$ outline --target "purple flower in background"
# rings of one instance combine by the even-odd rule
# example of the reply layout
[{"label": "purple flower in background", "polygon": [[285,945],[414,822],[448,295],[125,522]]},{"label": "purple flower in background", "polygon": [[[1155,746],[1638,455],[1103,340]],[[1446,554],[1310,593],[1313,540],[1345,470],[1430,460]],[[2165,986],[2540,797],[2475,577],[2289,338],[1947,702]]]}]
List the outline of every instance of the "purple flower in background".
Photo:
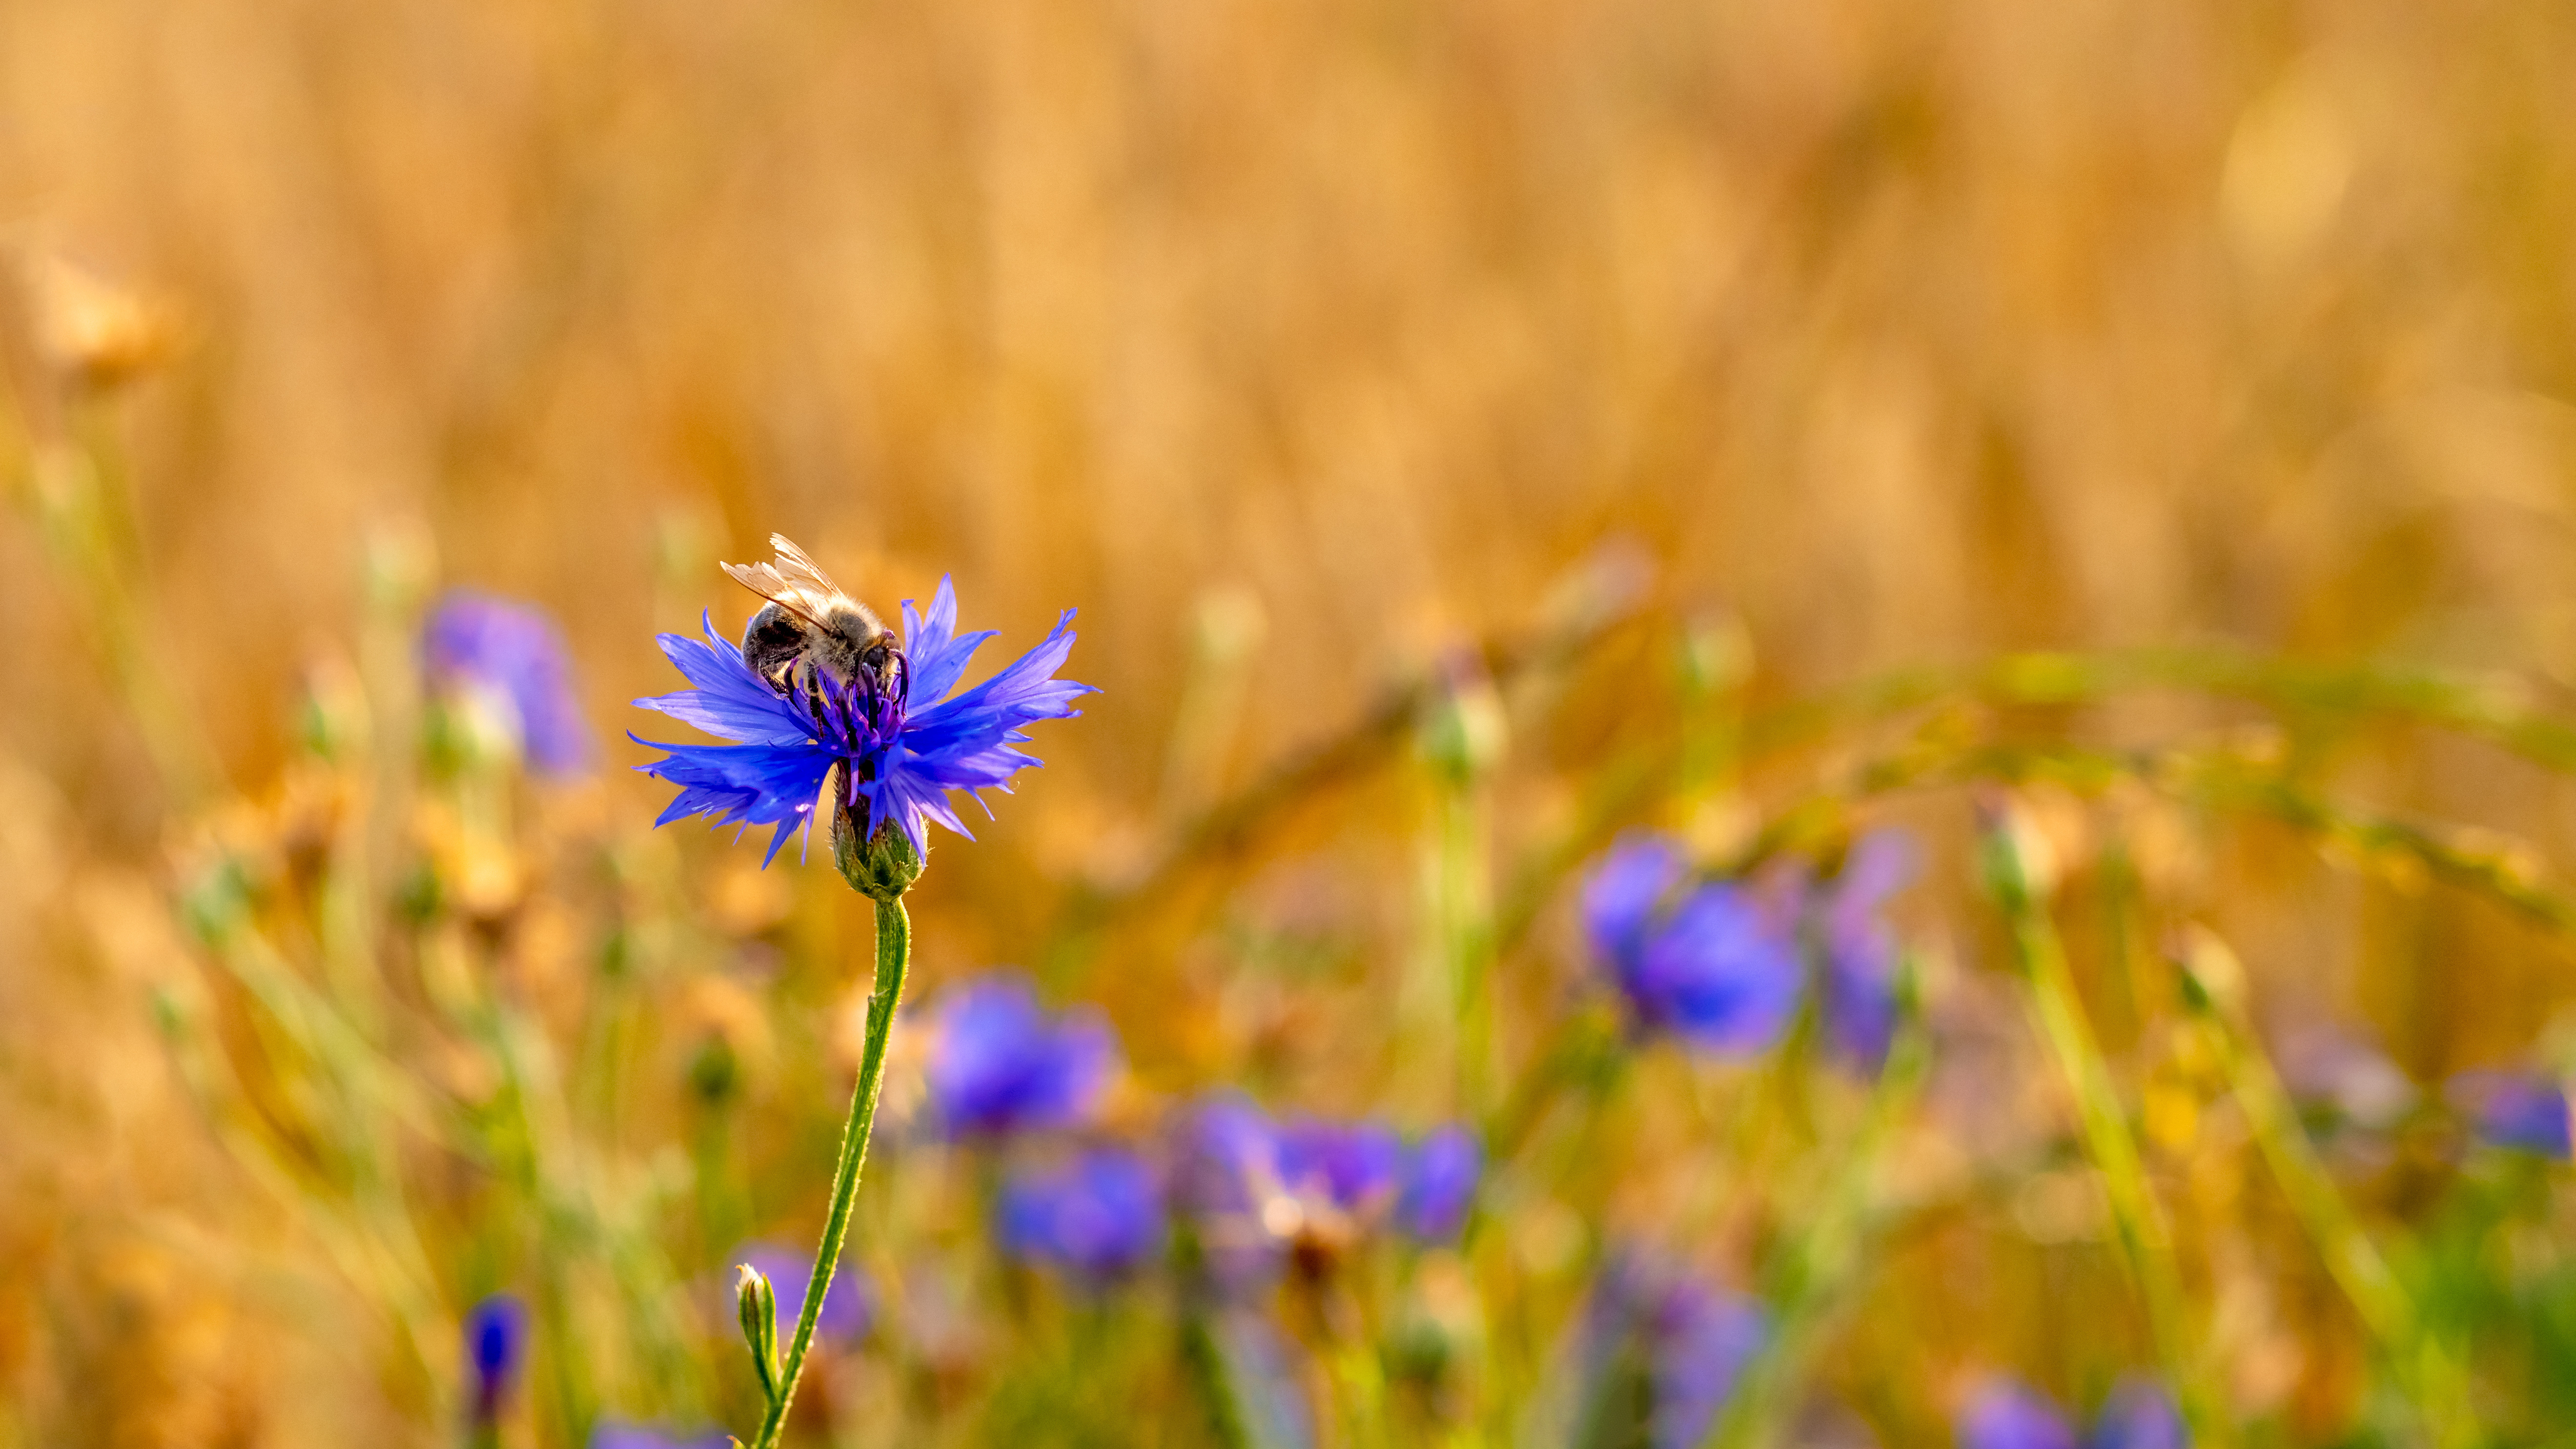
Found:
[{"label": "purple flower in background", "polygon": [[1462,1228],[1482,1173],[1482,1148],[1473,1134],[1462,1126],[1451,1124],[1432,1130],[1410,1152],[1396,1211],[1397,1226],[1408,1236],[1422,1243],[1443,1243],[1454,1239]]},{"label": "purple flower in background", "polygon": [[1320,1226],[1330,1222],[1354,1231],[1378,1219],[1392,1206],[1400,1189],[1406,1154],[1401,1139],[1392,1128],[1374,1121],[1342,1122],[1302,1117],[1285,1125],[1278,1133],[1277,1162],[1281,1188],[1297,1201],[1306,1219]]},{"label": "purple flower in background", "polygon": [[[802,1312],[813,1268],[813,1258],[773,1244],[756,1242],[740,1246],[728,1261],[751,1266],[771,1281],[777,1307],[780,1343],[788,1341]],[[818,1337],[847,1347],[865,1338],[873,1324],[874,1308],[859,1269],[845,1255],[826,1290],[817,1321]]]},{"label": "purple flower in background", "polygon": [[580,773],[590,761],[592,742],[589,727],[573,691],[567,651],[558,629],[536,608],[473,591],[456,590],[443,597],[424,628],[423,649],[429,672],[443,681],[473,689],[503,709],[517,733],[527,763],[536,773],[557,778]]},{"label": "purple flower in background", "polygon": [[694,688],[634,702],[731,741],[729,745],[645,743],[668,753],[642,770],[682,788],[656,824],[704,813],[715,824],[776,827],[764,863],[811,817],[826,778],[835,763],[849,765],[850,805],[865,804],[864,837],[890,821],[926,859],[928,821],[968,835],[949,800],[951,793],[1008,788],[1013,774],[1040,761],[1013,747],[1029,739],[1021,727],[1040,719],[1074,717],[1073,701],[1092,687],[1054,678],[1074,643],[1068,610],[1045,641],[988,680],[950,698],[972,655],[993,632],[957,634],[954,589],[944,577],[925,617],[908,600],[901,606],[904,641],[899,691],[887,695],[868,677],[850,682],[809,674],[807,690],[782,695],[746,663],[741,647],[714,634],[711,618],[702,621],[703,641],[679,634],[660,635],[661,649]]},{"label": "purple flower in background", "polygon": [[[1587,1300],[1576,1338],[1579,1366],[1590,1397],[1597,1401],[1613,1395],[1622,1374],[1640,1375],[1645,1393],[1646,1441],[1655,1449],[1689,1449],[1703,1441],[1768,1335],[1767,1319],[1755,1302],[1644,1255],[1620,1251],[1606,1263]],[[1615,1404],[1596,1403],[1586,1417],[1617,1411]]]},{"label": "purple flower in background", "polygon": [[1003,1250],[1012,1257],[1053,1266],[1098,1285],[1125,1277],[1159,1255],[1167,1232],[1162,1196],[1153,1170],[1140,1156],[1122,1149],[1095,1149],[1055,1168],[1017,1175],[1004,1186],[998,1207],[998,1229]]},{"label": "purple flower in background", "polygon": [[934,1110],[953,1135],[985,1135],[1074,1126],[1088,1120],[1119,1061],[1115,1039],[1107,1024],[1089,1012],[1050,1017],[1039,1005],[1030,984],[1014,973],[995,971],[958,986],[939,1007],[925,1076]]},{"label": "purple flower in background", "polygon": [[514,1295],[498,1292],[479,1301],[466,1313],[463,1328],[473,1393],[471,1413],[473,1423],[486,1426],[496,1423],[503,1401],[515,1383],[525,1359],[528,1339],[528,1323],[525,1305]]},{"label": "purple flower in background", "polygon": [[677,1432],[612,1420],[604,1420],[594,1428],[588,1442],[589,1449],[728,1449],[733,1442],[730,1435],[719,1429]]},{"label": "purple flower in background", "polygon": [[1273,1229],[1286,1225],[1294,1203],[1287,1203],[1281,1186],[1278,1133],[1266,1114],[1240,1093],[1224,1092],[1204,1097],[1177,1117],[1170,1134],[1173,1204],[1190,1219],[1207,1270],[1221,1289],[1245,1289],[1267,1281],[1284,1256],[1283,1235]]},{"label": "purple flower in background", "polygon": [[2124,1378],[2108,1399],[2097,1418],[2085,1449],[2188,1449],[2190,1436],[2174,1399],[2159,1386],[2141,1377]]},{"label": "purple flower in background", "polygon": [[2065,1413],[2044,1396],[2014,1378],[1998,1377],[1987,1380],[1971,1395],[1959,1414],[1956,1429],[1958,1449],[2077,1449],[2077,1433]]},{"label": "purple flower in background", "polygon": [[2554,1077],[2535,1073],[2491,1070],[2460,1073],[2451,1080],[2450,1093],[2453,1102],[2467,1112],[2478,1135],[2491,1144],[2563,1160],[2571,1156],[2570,1107],[2564,1084]]},{"label": "purple flower in background", "polygon": [[1780,920],[1745,886],[1727,881],[1684,887],[1688,869],[1676,845],[1659,837],[1632,837],[1616,846],[1587,883],[1581,907],[1595,948],[1604,957],[1641,1030],[1669,1032],[1696,1050],[1727,1058],[1756,1054],[1778,1041],[1795,1008],[1803,980],[1795,942]]},{"label": "purple flower in background", "polygon": [[1871,1072],[1884,1062],[1896,1029],[1899,956],[1897,942],[1880,909],[1885,900],[1909,882],[1915,870],[1915,850],[1908,836],[1888,829],[1863,836],[1847,854],[1839,875],[1819,888],[1814,898],[1819,943],[1822,951],[1821,1007],[1828,1034],[1839,1055]]}]

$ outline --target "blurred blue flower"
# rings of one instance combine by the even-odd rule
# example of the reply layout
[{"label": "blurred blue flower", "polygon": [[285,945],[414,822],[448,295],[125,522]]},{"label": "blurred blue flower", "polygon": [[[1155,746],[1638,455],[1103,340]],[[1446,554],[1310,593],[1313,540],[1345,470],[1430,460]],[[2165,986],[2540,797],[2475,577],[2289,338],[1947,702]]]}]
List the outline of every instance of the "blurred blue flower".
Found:
[{"label": "blurred blue flower", "polygon": [[[1690,1449],[1703,1441],[1768,1335],[1767,1318],[1755,1302],[1644,1254],[1622,1250],[1610,1256],[1590,1292],[1577,1331],[1578,1366],[1590,1399],[1609,1394],[1621,1372],[1642,1372],[1646,1397],[1646,1441],[1655,1449]],[[1603,1411],[1597,1404],[1587,1419]]]},{"label": "blurred blue flower", "polygon": [[1384,1122],[1298,1118],[1280,1124],[1239,1093],[1223,1092],[1203,1098],[1180,1115],[1171,1144],[1173,1205],[1189,1219],[1207,1267],[1222,1288],[1246,1288],[1266,1282],[1292,1255],[1318,1269],[1388,1227],[1417,1242],[1432,1245],[1456,1237],[1481,1176],[1481,1149],[1471,1134],[1456,1125],[1436,1129],[1411,1147]]},{"label": "blurred blue flower", "polygon": [[1356,1228],[1376,1219],[1392,1206],[1400,1189],[1406,1154],[1401,1139],[1392,1128],[1374,1121],[1344,1122],[1299,1117],[1278,1130],[1277,1163],[1281,1188],[1301,1203],[1310,1219],[1334,1214]]},{"label": "blurred blue flower", "polygon": [[579,773],[589,764],[593,740],[572,686],[567,650],[556,626],[537,608],[472,591],[459,590],[448,593],[434,610],[423,632],[423,651],[430,674],[445,682],[473,689],[502,709],[517,732],[526,762],[534,772],[558,778]]},{"label": "blurred blue flower", "polygon": [[797,829],[808,824],[832,764],[849,764],[850,805],[866,804],[863,837],[891,821],[925,859],[927,821],[969,834],[949,803],[950,792],[1003,789],[1015,773],[1040,761],[1013,747],[1028,740],[1021,727],[1040,719],[1074,717],[1073,701],[1092,687],[1054,678],[1074,643],[1068,610],[1041,644],[983,683],[949,698],[971,656],[993,632],[957,634],[953,586],[943,577],[926,617],[908,600],[902,606],[905,669],[900,697],[881,694],[872,680],[819,681],[812,695],[781,696],[749,668],[738,645],[715,635],[710,617],[702,621],[703,641],[678,634],[660,635],[661,649],[694,688],[634,702],[736,743],[724,745],[645,743],[668,753],[641,770],[682,787],[656,824],[704,813],[714,822],[775,827],[765,864]]},{"label": "blurred blue flower", "polygon": [[1075,1126],[1089,1119],[1119,1062],[1115,1038],[1105,1021],[1086,1011],[1051,1018],[1038,1003],[1029,982],[1014,973],[994,971],[953,989],[937,1011],[925,1074],[933,1111],[953,1135],[987,1135]]},{"label": "blurred blue flower", "polygon": [[1961,1410],[1956,1426],[1958,1449],[2077,1449],[2077,1433],[2065,1413],[2047,1398],[2016,1379],[2000,1376],[1988,1379],[1973,1392]]},{"label": "blurred blue flower", "polygon": [[2178,1408],[2170,1395],[2154,1382],[2133,1376],[2120,1382],[2098,1415],[2086,1449],[2188,1449],[2191,1440]]},{"label": "blurred blue flower", "polygon": [[1266,1113],[1239,1092],[1225,1091],[1203,1097],[1176,1116],[1170,1135],[1172,1205],[1188,1218],[1205,1267],[1219,1289],[1243,1290],[1267,1281],[1283,1260],[1285,1243],[1276,1227],[1294,1227],[1287,1220],[1295,1204],[1279,1209],[1273,1205],[1287,1202],[1281,1187],[1278,1134]]},{"label": "blurred blue flower", "polygon": [[2491,1144],[2563,1160],[2571,1158],[2570,1107],[2564,1084],[2554,1076],[2525,1072],[2485,1070],[2460,1073],[2451,1080],[2450,1092],[2453,1102],[2468,1114],[2478,1135]]},{"label": "blurred blue flower", "polygon": [[1884,830],[1865,835],[1848,851],[1839,874],[1818,889],[1813,900],[1822,955],[1821,1010],[1830,1040],[1843,1058],[1864,1070],[1875,1071],[1889,1052],[1896,1026],[1899,953],[1896,938],[1881,913],[1883,902],[1910,881],[1916,865],[1913,842],[1900,831]]},{"label": "blurred blue flower", "polygon": [[719,1429],[677,1432],[614,1420],[603,1420],[594,1427],[588,1442],[589,1449],[729,1449],[733,1442],[730,1435]]},{"label": "blurred blue flower", "polygon": [[524,1303],[514,1295],[499,1292],[481,1299],[468,1310],[463,1327],[473,1393],[471,1416],[477,1425],[490,1425],[496,1421],[503,1401],[516,1381],[525,1360],[528,1342],[528,1318]]},{"label": "blurred blue flower", "polygon": [[[813,1267],[813,1257],[767,1242],[753,1242],[739,1246],[727,1261],[751,1266],[771,1281],[777,1307],[780,1344],[788,1342],[802,1313]],[[817,1337],[845,1347],[865,1339],[874,1322],[874,1304],[860,1271],[846,1254],[840,1261],[825,1294],[817,1321]]]},{"label": "blurred blue flower", "polygon": [[1755,1054],[1776,1043],[1793,1014],[1803,981],[1795,940],[1779,919],[1746,886],[1731,882],[1704,883],[1684,889],[1688,868],[1677,846],[1662,838],[1633,836],[1614,847],[1587,883],[1581,906],[1595,949],[1606,960],[1640,1030],[1670,1033],[1694,1049],[1726,1058]]},{"label": "blurred blue flower", "polygon": [[998,1207],[998,1230],[1004,1252],[1013,1257],[1054,1266],[1090,1283],[1103,1284],[1127,1276],[1159,1256],[1167,1231],[1161,1191],[1152,1167],[1137,1154],[1118,1148],[1091,1149],[1054,1168],[1018,1174],[1004,1185]]},{"label": "blurred blue flower", "polygon": [[1396,1214],[1399,1230],[1423,1243],[1443,1243],[1455,1238],[1463,1226],[1482,1174],[1482,1148],[1473,1134],[1462,1126],[1450,1124],[1432,1130],[1411,1150]]}]

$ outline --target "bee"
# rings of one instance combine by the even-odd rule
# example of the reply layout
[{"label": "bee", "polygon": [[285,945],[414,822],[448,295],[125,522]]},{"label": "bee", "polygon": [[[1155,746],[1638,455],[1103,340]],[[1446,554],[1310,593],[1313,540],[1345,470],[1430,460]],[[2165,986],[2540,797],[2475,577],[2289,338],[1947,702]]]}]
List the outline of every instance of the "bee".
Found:
[{"label": "bee", "polygon": [[747,666],[784,698],[804,693],[820,711],[821,682],[827,679],[844,690],[853,685],[871,685],[878,698],[896,694],[904,669],[899,639],[874,612],[839,589],[802,549],[782,535],[772,534],[775,562],[749,565],[722,564],[725,573],[767,601],[746,625],[741,648]]}]

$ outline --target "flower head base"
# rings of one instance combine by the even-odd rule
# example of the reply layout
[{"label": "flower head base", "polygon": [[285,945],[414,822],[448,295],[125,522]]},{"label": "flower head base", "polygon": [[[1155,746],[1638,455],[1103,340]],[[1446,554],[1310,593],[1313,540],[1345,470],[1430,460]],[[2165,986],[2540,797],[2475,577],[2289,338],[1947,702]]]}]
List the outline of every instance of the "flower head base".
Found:
[{"label": "flower head base", "polygon": [[740,646],[715,634],[711,618],[702,622],[703,640],[671,633],[659,637],[664,653],[694,687],[636,702],[735,743],[724,745],[646,743],[667,753],[642,770],[681,787],[657,825],[703,813],[714,823],[773,827],[766,863],[792,834],[810,825],[827,780],[838,778],[836,805],[850,810],[856,841],[872,847],[886,829],[900,834],[916,862],[928,856],[927,823],[969,834],[949,802],[951,793],[1009,788],[1010,777],[1040,761],[1015,747],[1029,740],[1022,727],[1040,719],[1073,717],[1073,701],[1092,687],[1054,678],[1074,643],[1068,610],[1043,643],[982,684],[951,696],[972,655],[993,633],[957,634],[954,587],[943,578],[926,616],[905,602],[900,667],[841,678],[815,670],[800,671],[781,689],[753,669]]},{"label": "flower head base", "polygon": [[1640,1032],[1671,1034],[1696,1050],[1724,1058],[1755,1055],[1777,1042],[1793,1014],[1803,982],[1794,937],[1776,912],[1747,886],[1724,881],[1684,887],[1688,868],[1679,848],[1667,839],[1640,836],[1617,844],[1587,883],[1581,906],[1595,949],[1606,961]]},{"label": "flower head base", "polygon": [[567,653],[561,635],[552,622],[536,608],[469,590],[450,591],[434,610],[423,631],[422,649],[432,677],[469,691],[503,715],[532,771],[558,779],[582,772],[590,762],[592,743],[589,727],[573,691]]},{"label": "flower head base", "polygon": [[1050,1017],[1041,1007],[1025,978],[997,971],[955,989],[939,1008],[926,1075],[933,1110],[952,1135],[985,1136],[1080,1126],[1090,1119],[1119,1062],[1117,1043],[1107,1024],[1089,1012]]},{"label": "flower head base", "polygon": [[1056,1168],[1021,1174],[1005,1184],[998,1207],[998,1234],[1004,1251],[1012,1257],[1056,1267],[1093,1286],[1105,1285],[1133,1274],[1159,1254],[1167,1231],[1161,1191],[1152,1168],[1140,1156],[1122,1149],[1093,1149]]},{"label": "flower head base", "polygon": [[[750,1266],[770,1281],[774,1291],[780,1337],[784,1339],[800,1319],[813,1267],[813,1258],[771,1243],[757,1242],[741,1245],[728,1261]],[[848,1346],[864,1340],[873,1325],[876,1312],[866,1285],[856,1267],[844,1259],[826,1290],[817,1320],[817,1334],[826,1341]]]}]

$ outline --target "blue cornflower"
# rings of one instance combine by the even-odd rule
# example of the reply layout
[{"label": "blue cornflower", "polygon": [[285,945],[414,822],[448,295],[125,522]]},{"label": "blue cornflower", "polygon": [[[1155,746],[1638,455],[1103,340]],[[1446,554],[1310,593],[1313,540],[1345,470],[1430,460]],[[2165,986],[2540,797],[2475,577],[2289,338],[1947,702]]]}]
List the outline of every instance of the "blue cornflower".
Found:
[{"label": "blue cornflower", "polygon": [[963,1136],[1078,1126],[1090,1118],[1119,1061],[1114,1034],[1095,1012],[1077,1012],[1051,1018],[1039,1005],[1027,980],[1013,973],[994,971],[954,989],[938,1009],[925,1074],[932,1108],[950,1132]]},{"label": "blue cornflower", "polygon": [[1451,1124],[1434,1129],[1412,1148],[1395,1217],[1400,1231],[1423,1243],[1443,1243],[1455,1238],[1463,1226],[1482,1173],[1482,1148],[1473,1134],[1462,1126]]},{"label": "blue cornflower", "polygon": [[475,691],[511,723],[529,766],[537,773],[560,778],[581,772],[589,762],[592,744],[589,727],[573,690],[567,652],[560,633],[546,615],[534,607],[474,591],[458,590],[448,593],[433,612],[423,631],[423,649],[429,672],[442,681]]},{"label": "blue cornflower", "polygon": [[[771,1243],[755,1242],[739,1246],[728,1261],[753,1267],[770,1281],[775,1298],[780,1342],[787,1341],[802,1313],[813,1267],[813,1258]],[[874,1304],[860,1270],[844,1256],[827,1288],[817,1320],[817,1335],[827,1341],[847,1346],[863,1341],[874,1323]]]},{"label": "blue cornflower", "polygon": [[1886,898],[1902,888],[1915,872],[1915,852],[1907,836],[1893,830],[1873,832],[1853,845],[1837,875],[1817,889],[1811,899],[1821,956],[1820,1004],[1829,1037],[1843,1058],[1866,1070],[1875,1070],[1885,1059],[1896,1031],[1899,955],[1897,941],[1880,910]]},{"label": "blue cornflower", "polygon": [[1221,1287],[1238,1288],[1258,1285],[1276,1271],[1283,1253],[1281,1228],[1294,1229],[1287,1210],[1272,1205],[1287,1201],[1281,1187],[1278,1133],[1267,1115],[1240,1093],[1220,1092],[1203,1098],[1180,1114],[1170,1132],[1173,1204],[1189,1217],[1207,1270]]},{"label": "blue cornflower", "polygon": [[2177,1405],[2164,1389],[2147,1379],[2132,1376],[2121,1381],[2103,1406],[2086,1449],[2188,1449],[2191,1438]]},{"label": "blue cornflower", "polygon": [[1056,1167],[1019,1174],[1004,1185],[998,1206],[998,1234],[1004,1251],[1014,1258],[1051,1265],[1094,1285],[1105,1284],[1130,1275],[1159,1255],[1167,1232],[1161,1189],[1151,1166],[1135,1152],[1115,1148],[1096,1148]]},{"label": "blue cornflower", "polygon": [[1743,884],[1713,881],[1683,889],[1689,869],[1678,846],[1663,837],[1633,836],[1614,847],[1586,885],[1581,906],[1595,949],[1605,958],[1641,1032],[1668,1032],[1695,1049],[1723,1058],[1760,1053],[1778,1040],[1793,1014],[1803,981],[1798,954],[1790,929]]},{"label": "blue cornflower", "polygon": [[1073,611],[1067,610],[1044,642],[983,683],[949,698],[973,654],[994,632],[957,633],[954,587],[943,577],[926,617],[908,600],[901,606],[904,641],[900,690],[888,695],[866,676],[847,684],[809,673],[810,688],[782,695],[749,667],[739,646],[714,634],[711,617],[702,621],[704,640],[661,634],[661,649],[694,688],[634,702],[736,743],[724,746],[643,742],[668,753],[642,770],[682,788],[656,824],[704,813],[714,822],[776,827],[764,865],[796,830],[809,823],[826,779],[835,763],[848,766],[849,806],[865,808],[859,835],[868,840],[889,823],[902,832],[918,858],[927,858],[927,821],[969,834],[950,805],[950,792],[1008,788],[1013,774],[1040,761],[1013,747],[1028,740],[1021,727],[1041,719],[1073,717],[1072,701],[1093,688],[1052,677],[1070,655]]},{"label": "blue cornflower", "polygon": [[[1963,1405],[1956,1424],[1958,1449],[2078,1449],[2078,1434],[2072,1418],[2046,1396],[2013,1377],[1999,1376],[1984,1380]],[[2150,1380],[2132,1376],[2121,1381],[2095,1420],[2092,1433],[2082,1441],[2084,1449],[2189,1449],[2189,1434],[2171,1396]]]},{"label": "blue cornflower", "polygon": [[526,1307],[514,1294],[498,1293],[482,1298],[467,1312],[463,1328],[473,1390],[472,1421],[481,1426],[496,1422],[503,1401],[517,1379],[527,1351],[528,1323]]},{"label": "blue cornflower", "polygon": [[1470,1133],[1454,1125],[1436,1129],[1411,1146],[1386,1123],[1303,1117],[1277,1123],[1240,1094],[1228,1092],[1205,1097],[1183,1115],[1173,1137],[1173,1201],[1191,1219],[1207,1263],[1221,1284],[1241,1286],[1265,1282],[1291,1256],[1319,1269],[1385,1226],[1423,1244],[1446,1242],[1460,1229],[1481,1173],[1481,1150]]},{"label": "blue cornflower", "polygon": [[588,1442],[588,1449],[728,1449],[735,1442],[730,1435],[719,1429],[679,1432],[613,1420],[603,1420],[595,1426]]},{"label": "blue cornflower", "polygon": [[1641,1374],[1646,1397],[1646,1441],[1654,1449],[1688,1449],[1703,1440],[1769,1334],[1767,1319],[1755,1301],[1641,1254],[1623,1251],[1612,1256],[1593,1285],[1577,1333],[1578,1357],[1588,1397],[1597,1401],[1586,1418],[1619,1409],[1598,1401],[1615,1391],[1618,1374]]},{"label": "blue cornflower", "polygon": [[2468,1113],[2478,1135],[2491,1144],[2562,1160],[2571,1158],[2571,1110],[2564,1084],[2552,1076],[2527,1072],[2487,1070],[2461,1073],[2451,1080],[2451,1099]]}]

